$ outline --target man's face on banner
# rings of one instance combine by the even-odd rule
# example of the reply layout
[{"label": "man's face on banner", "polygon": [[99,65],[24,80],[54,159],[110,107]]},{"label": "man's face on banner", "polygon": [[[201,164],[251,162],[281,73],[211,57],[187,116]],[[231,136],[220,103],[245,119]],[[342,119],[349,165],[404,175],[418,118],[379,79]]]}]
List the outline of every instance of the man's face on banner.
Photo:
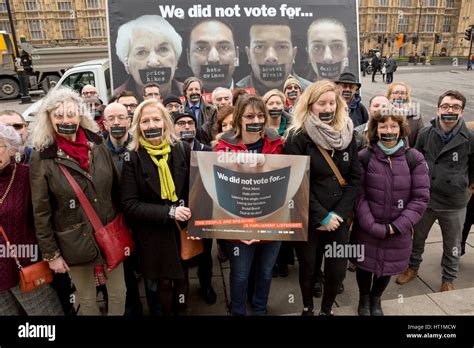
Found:
[{"label": "man's face on banner", "polygon": [[250,47],[246,47],[247,55],[255,78],[261,83],[268,88],[280,88],[291,72],[293,67],[293,62],[297,52],[297,48],[292,46],[291,31],[290,26],[276,25],[253,25],[250,30]]},{"label": "man's face on banner", "polygon": [[235,45],[233,34],[229,27],[222,23],[217,21],[209,21],[198,24],[191,32],[190,37],[190,47],[188,51],[188,63],[192,70],[194,76],[199,77],[203,82],[205,89],[210,91],[218,87],[230,87],[232,82],[232,76],[235,70],[236,62],[236,57],[238,57],[238,49]]},{"label": "man's face on banner", "polygon": [[335,23],[323,21],[309,27],[308,33],[308,49],[309,59],[314,71],[320,79],[327,79],[334,80],[338,78],[341,73],[348,64],[348,49],[347,39],[344,28]]},{"label": "man's face on banner", "polygon": [[[169,86],[174,77],[175,72],[177,65],[177,57],[172,45],[162,33],[152,33],[143,29],[138,29],[133,32],[132,39],[132,43],[129,54],[128,61],[128,66],[129,74],[132,75],[134,80],[140,89],[149,81],[145,81],[147,72],[154,74],[164,74],[159,77],[160,83],[156,82],[161,86]],[[148,77],[153,78],[153,76]]]}]

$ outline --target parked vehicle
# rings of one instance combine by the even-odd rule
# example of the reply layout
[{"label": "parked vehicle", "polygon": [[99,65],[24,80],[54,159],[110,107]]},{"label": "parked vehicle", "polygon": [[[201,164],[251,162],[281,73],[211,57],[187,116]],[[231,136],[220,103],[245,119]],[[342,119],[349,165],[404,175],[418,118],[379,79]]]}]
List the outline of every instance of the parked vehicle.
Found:
[{"label": "parked vehicle", "polygon": [[21,44],[20,57],[16,57],[16,52],[13,40],[11,35],[4,32],[0,32],[0,99],[13,99],[19,97],[20,91],[18,73],[19,69],[23,68],[27,76],[27,85],[30,90],[42,90],[46,92],[58,82],[66,70],[76,64],[93,59],[108,58],[108,46],[85,46],[63,47],[35,48],[28,43],[22,40]]},{"label": "parked vehicle", "polygon": [[[98,60],[87,61],[76,65],[66,71],[57,83],[56,86],[67,86],[79,92],[87,83],[95,86],[99,93],[98,97],[102,100],[104,104],[107,104],[112,94],[110,75],[110,67],[108,59],[100,59]],[[25,120],[29,123],[34,121],[34,117],[41,106],[42,100],[39,100],[26,109],[23,113]]]}]

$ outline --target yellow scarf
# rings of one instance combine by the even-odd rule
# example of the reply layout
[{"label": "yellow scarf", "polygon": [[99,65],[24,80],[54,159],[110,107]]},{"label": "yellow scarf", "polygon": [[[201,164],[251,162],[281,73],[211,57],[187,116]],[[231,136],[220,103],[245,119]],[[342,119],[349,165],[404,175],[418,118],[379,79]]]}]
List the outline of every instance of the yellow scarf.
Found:
[{"label": "yellow scarf", "polygon": [[[161,193],[161,199],[167,199],[173,202],[177,202],[178,198],[175,191],[175,185],[167,162],[168,158],[168,154],[171,152],[171,148],[167,140],[163,140],[161,144],[157,146],[151,144],[145,140],[140,139],[140,143],[146,150],[155,164],[158,168],[158,173],[160,181]],[[159,160],[154,156],[162,156]]]}]

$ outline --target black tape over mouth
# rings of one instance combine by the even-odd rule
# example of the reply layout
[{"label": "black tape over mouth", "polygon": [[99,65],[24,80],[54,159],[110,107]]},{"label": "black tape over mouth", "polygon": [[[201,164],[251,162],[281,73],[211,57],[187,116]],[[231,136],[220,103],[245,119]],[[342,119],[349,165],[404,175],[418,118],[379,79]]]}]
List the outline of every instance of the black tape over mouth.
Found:
[{"label": "black tape over mouth", "polygon": [[398,134],[396,133],[381,133],[380,136],[381,141],[390,142],[397,141],[398,139]]},{"label": "black tape over mouth", "polygon": [[181,130],[180,135],[181,140],[190,140],[194,139],[196,134],[195,133],[194,131],[182,131]]},{"label": "black tape over mouth", "polygon": [[218,64],[214,65],[201,65],[200,72],[200,78],[205,81],[213,82],[217,82],[222,81],[226,79],[229,73],[229,65],[223,65]]},{"label": "black tape over mouth", "polygon": [[440,117],[442,121],[447,122],[453,122],[458,120],[459,119],[459,115],[457,114],[441,114]]},{"label": "black tape over mouth", "polygon": [[125,126],[111,126],[110,129],[110,133],[112,137],[117,138],[121,138],[126,134],[127,130]]},{"label": "black tape over mouth", "polygon": [[78,125],[74,124],[57,124],[58,133],[61,134],[69,135],[74,134],[77,132]]},{"label": "black tape over mouth", "polygon": [[262,123],[251,123],[246,125],[246,131],[249,132],[253,132],[253,133],[262,131],[264,127],[264,124]]},{"label": "black tape over mouth", "polygon": [[269,114],[272,118],[276,118],[281,116],[283,112],[283,109],[271,109],[270,111],[269,109]]},{"label": "black tape over mouth", "polygon": [[146,139],[151,139],[159,137],[162,135],[162,128],[150,128],[152,129],[144,130],[143,132]]},{"label": "black tape over mouth", "polygon": [[259,65],[260,75],[261,80],[264,81],[274,81],[274,82],[283,80],[285,77],[285,64],[279,64],[275,65]]},{"label": "black tape over mouth", "polygon": [[334,112],[321,112],[323,113],[319,113],[319,117],[321,121],[326,122],[331,121],[333,120],[335,116]]},{"label": "black tape over mouth", "polygon": [[166,84],[170,81],[171,77],[171,68],[169,67],[165,67],[161,68],[143,69],[139,70],[139,72],[140,78],[143,84],[152,83],[156,83],[159,85]]}]

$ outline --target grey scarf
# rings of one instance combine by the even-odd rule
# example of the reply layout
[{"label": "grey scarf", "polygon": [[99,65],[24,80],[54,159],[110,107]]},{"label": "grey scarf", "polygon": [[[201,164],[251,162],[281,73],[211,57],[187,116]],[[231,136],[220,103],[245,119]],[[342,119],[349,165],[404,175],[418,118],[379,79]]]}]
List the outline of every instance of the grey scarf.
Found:
[{"label": "grey scarf", "polygon": [[353,137],[353,123],[350,117],[346,117],[346,124],[341,131],[337,131],[330,125],[322,122],[314,113],[310,112],[310,116],[305,120],[304,127],[309,136],[315,144],[320,146],[327,150],[345,150],[351,142]]}]

